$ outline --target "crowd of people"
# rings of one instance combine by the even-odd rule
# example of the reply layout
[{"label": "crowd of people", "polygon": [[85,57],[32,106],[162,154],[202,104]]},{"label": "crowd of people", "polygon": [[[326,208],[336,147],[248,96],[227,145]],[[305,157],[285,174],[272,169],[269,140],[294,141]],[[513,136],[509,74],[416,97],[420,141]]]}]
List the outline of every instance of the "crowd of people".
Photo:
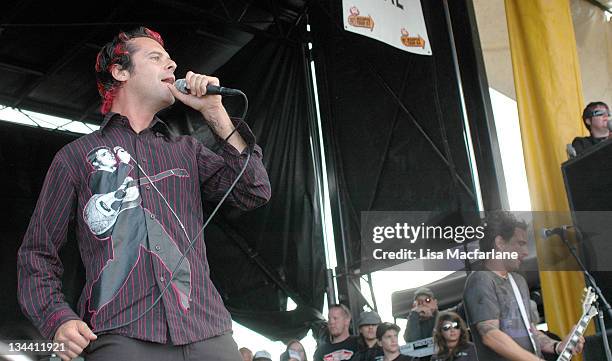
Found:
[{"label": "crowd of people", "polygon": [[[410,350],[401,353],[399,343],[400,327],[393,323],[383,322],[377,313],[372,311],[362,312],[357,321],[359,335],[351,335],[350,330],[352,320],[351,311],[343,304],[334,304],[329,307],[327,328],[328,337],[320,342],[312,358],[313,361],[393,361],[416,360],[445,361],[520,361],[539,361],[557,358],[571,338],[571,333],[562,339],[537,330],[539,316],[530,295],[526,280],[518,271],[522,261],[528,254],[527,224],[507,211],[496,211],[487,213],[484,236],[480,241],[480,248],[484,251],[517,252],[518,258],[486,259],[481,270],[471,272],[465,283],[462,302],[451,310],[439,311],[437,299],[431,289],[423,287],[416,290],[404,333],[406,343],[432,338],[433,347],[429,354],[412,357]],[[281,361],[302,361],[307,359],[303,348],[296,340],[299,357],[281,357]],[[571,352],[575,354],[582,352],[584,337],[578,336]],[[252,360],[259,360],[256,353]]]},{"label": "crowd of people", "polygon": [[[406,361],[429,360],[430,356],[418,358],[402,354],[399,345],[400,327],[394,323],[383,322],[378,314],[373,311],[365,311],[361,313],[357,322],[359,335],[350,335],[351,312],[345,305],[336,304],[329,307],[327,330],[329,334],[327,339],[320,342],[313,356],[313,361],[340,361],[344,360],[359,361]],[[433,337],[437,352],[431,357],[431,361],[446,361],[450,360],[465,361],[477,361],[474,344],[469,341],[468,331],[465,323],[459,315],[453,312],[438,312],[435,299],[430,289],[420,288],[415,296],[414,307],[411,313],[422,315],[413,326],[423,338]],[[287,343],[287,349],[280,355],[280,361],[308,361],[308,357],[302,344],[297,340],[293,340]],[[240,351],[244,361],[272,361],[271,354],[263,349],[254,353],[244,346]],[[421,299],[422,295],[428,295],[428,302]],[[422,310],[425,302],[427,310]]]}]

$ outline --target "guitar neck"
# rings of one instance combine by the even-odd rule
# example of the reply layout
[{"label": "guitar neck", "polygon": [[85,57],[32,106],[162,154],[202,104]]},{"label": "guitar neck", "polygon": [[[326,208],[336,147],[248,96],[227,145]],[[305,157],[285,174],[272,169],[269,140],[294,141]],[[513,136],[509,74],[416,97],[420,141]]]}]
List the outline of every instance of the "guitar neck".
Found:
[{"label": "guitar neck", "polygon": [[127,188],[139,185],[145,185],[154,182],[158,181],[169,176],[176,175],[182,175],[181,170],[173,169],[171,169],[150,177],[144,177],[128,182],[126,189]]},{"label": "guitar neck", "polygon": [[[584,333],[593,315],[587,311],[583,315],[578,323],[572,332],[568,342],[560,353],[559,358],[558,356],[557,361],[570,361],[572,357],[572,352],[578,343],[579,339]],[[593,305],[590,307],[594,307]]]}]

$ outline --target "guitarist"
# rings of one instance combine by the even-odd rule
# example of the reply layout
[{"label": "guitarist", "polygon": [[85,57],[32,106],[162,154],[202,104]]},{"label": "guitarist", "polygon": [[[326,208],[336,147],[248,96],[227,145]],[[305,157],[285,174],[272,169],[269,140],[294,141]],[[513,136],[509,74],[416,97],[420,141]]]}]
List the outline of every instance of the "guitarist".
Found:
[{"label": "guitarist", "polygon": [[[266,203],[270,197],[270,184],[262,160],[262,152],[247,124],[234,124],[227,114],[219,95],[206,95],[206,85],[219,85],[219,79],[189,71],[185,77],[190,94],[182,94],[174,87],[176,64],[170,57],[159,34],[147,28],[141,27],[128,32],[121,32],[99,51],[95,66],[98,91],[101,95],[104,120],[99,129],[68,144],[57,153],[46,176],[37,204],[18,254],[18,297],[23,312],[45,337],[64,344],[65,350],[57,354],[65,361],[75,358],[84,351],[87,361],[110,360],[203,360],[240,361],[241,356],[231,334],[231,317],[211,280],[203,236],[200,232],[204,223],[202,200],[217,202],[223,197],[253,151],[243,175],[225,203],[244,210],[254,209]],[[177,136],[155,115],[178,100],[198,112],[220,140],[221,148],[217,154],[191,136]],[[85,285],[75,311],[63,298],[61,279],[63,268],[59,255],[72,219],[76,224],[77,239],[86,274]],[[112,215],[109,229],[93,227],[95,211]],[[101,197],[87,213],[86,206]]]},{"label": "guitarist", "polygon": [[[517,252],[518,259],[487,259],[484,264],[485,270],[472,272],[468,277],[464,290],[463,297],[467,318],[472,330],[479,359],[489,361],[542,361],[542,353],[558,354],[567,342],[569,335],[562,341],[555,341],[536,329],[531,316],[529,298],[529,291],[526,280],[517,272],[522,261],[528,254],[527,224],[516,219],[509,211],[495,211],[488,215],[485,227],[485,235],[480,241],[480,250],[484,252],[492,250],[503,252]],[[574,349],[573,353],[581,353],[585,339],[581,337]]]}]

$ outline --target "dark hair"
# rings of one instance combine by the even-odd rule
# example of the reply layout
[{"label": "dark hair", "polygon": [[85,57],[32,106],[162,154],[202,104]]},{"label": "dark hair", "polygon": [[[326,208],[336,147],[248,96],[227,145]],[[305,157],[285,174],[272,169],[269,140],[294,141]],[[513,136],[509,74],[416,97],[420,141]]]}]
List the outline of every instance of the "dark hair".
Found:
[{"label": "dark hair", "polygon": [[590,125],[586,124],[586,120],[592,118],[593,116],[593,111],[598,107],[605,107],[609,112],[609,108],[607,104],[601,101],[597,101],[589,103],[584,109],[582,115],[582,119],[585,126],[590,132]]},{"label": "dark hair", "polygon": [[150,38],[156,41],[163,47],[163,40],[158,33],[145,27],[140,27],[127,32],[121,32],[113,38],[114,39],[103,46],[97,55],[95,67],[98,92],[102,98],[101,114],[106,114],[110,109],[117,90],[123,84],[112,76],[112,66],[116,64],[122,69],[132,71],[133,65],[130,54],[137,50],[129,41],[133,39],[143,37]]},{"label": "dark hair", "polygon": [[[444,357],[448,361],[453,361],[458,351],[460,351],[469,342],[467,328],[463,319],[455,312],[446,311],[439,314],[436,320],[433,335],[434,343],[438,351],[436,355]],[[442,334],[442,324],[447,321],[456,322],[460,325],[460,331],[461,333],[457,344],[451,353],[448,347],[445,339]]]},{"label": "dark hair", "polygon": [[88,153],[86,157],[87,159],[94,168],[97,168],[96,163],[99,163],[98,158],[98,152],[105,149],[106,150],[111,151],[109,147],[105,146],[98,146],[93,149]]},{"label": "dark hair", "polygon": [[479,242],[480,250],[484,252],[490,251],[495,248],[495,238],[500,235],[504,240],[508,241],[514,234],[516,228],[527,229],[527,224],[523,221],[516,218],[512,212],[501,210],[487,212],[487,217],[483,224],[484,226],[484,237]]},{"label": "dark hair", "polygon": [[393,323],[386,322],[382,322],[384,323],[381,323],[377,326],[376,337],[379,341],[383,339],[382,338],[386,332],[390,330],[394,330],[399,334],[400,330],[399,326]]},{"label": "dark hair", "polygon": [[281,361],[288,360],[289,358],[289,354],[290,346],[295,343],[299,344],[302,349],[304,352],[304,359],[301,361],[308,361],[308,358],[304,347],[299,340],[295,339],[293,339],[286,343],[286,348],[285,352],[281,355]]},{"label": "dark hair", "polygon": [[349,308],[343,304],[333,304],[328,307],[328,311],[329,311],[334,308],[340,308],[343,312],[347,318],[351,319],[351,313]]}]

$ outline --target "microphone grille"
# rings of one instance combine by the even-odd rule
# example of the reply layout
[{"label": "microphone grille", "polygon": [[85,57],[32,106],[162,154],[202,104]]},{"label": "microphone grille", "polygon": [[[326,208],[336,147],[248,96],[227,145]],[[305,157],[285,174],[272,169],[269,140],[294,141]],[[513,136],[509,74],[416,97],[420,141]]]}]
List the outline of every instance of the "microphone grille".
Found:
[{"label": "microphone grille", "polygon": [[177,79],[174,84],[174,85],[177,89],[178,90],[183,93],[189,93],[187,86],[186,80],[184,79]]}]

